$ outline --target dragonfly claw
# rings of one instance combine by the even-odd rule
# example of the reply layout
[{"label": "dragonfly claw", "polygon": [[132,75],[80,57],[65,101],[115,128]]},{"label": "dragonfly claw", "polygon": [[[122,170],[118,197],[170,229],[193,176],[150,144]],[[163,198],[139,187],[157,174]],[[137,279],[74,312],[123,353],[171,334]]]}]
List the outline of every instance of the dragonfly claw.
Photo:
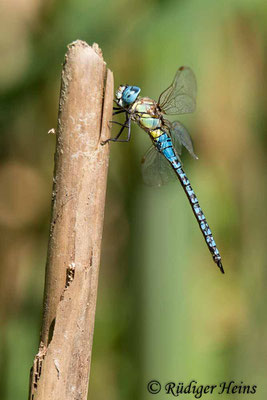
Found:
[{"label": "dragonfly claw", "polygon": [[102,146],[109,142],[111,140],[109,139],[105,140],[100,142],[100,143]]}]

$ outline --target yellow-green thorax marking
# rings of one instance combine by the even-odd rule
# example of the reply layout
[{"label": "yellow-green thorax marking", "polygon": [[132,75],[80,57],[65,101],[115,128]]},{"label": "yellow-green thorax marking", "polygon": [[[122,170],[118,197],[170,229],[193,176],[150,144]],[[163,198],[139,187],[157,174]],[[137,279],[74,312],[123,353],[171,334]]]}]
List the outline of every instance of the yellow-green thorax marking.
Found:
[{"label": "yellow-green thorax marking", "polygon": [[163,124],[163,118],[158,106],[156,102],[148,97],[143,97],[145,98],[141,98],[134,102],[129,111],[132,120],[137,123],[140,127],[148,133],[152,139],[156,139],[163,134],[162,128]]}]

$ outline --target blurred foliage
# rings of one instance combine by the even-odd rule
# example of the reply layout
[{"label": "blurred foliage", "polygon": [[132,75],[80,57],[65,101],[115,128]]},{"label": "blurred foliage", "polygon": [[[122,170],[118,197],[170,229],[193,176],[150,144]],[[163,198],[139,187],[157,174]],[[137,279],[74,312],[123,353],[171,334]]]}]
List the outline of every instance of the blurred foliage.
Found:
[{"label": "blurred foliage", "polygon": [[[177,182],[160,189],[146,188],[141,181],[139,162],[150,140],[138,129],[134,128],[131,144],[112,144],[101,268],[89,397],[98,400],[108,396],[109,400],[147,398],[146,383],[151,379],[157,379],[163,384],[171,380],[178,382],[196,380],[201,383],[212,384],[228,380],[259,385],[255,399],[266,399],[267,320],[265,307],[267,263],[265,254],[267,219],[265,203],[267,189],[265,172],[267,167],[266,146],[266,61],[267,3],[263,0],[227,0],[223,2],[208,0],[153,0],[143,1],[115,0],[91,2],[84,0],[11,0],[0,4],[0,39],[1,53],[0,76],[0,186],[1,278],[0,282],[1,320],[0,398],[10,400],[27,397],[29,371],[37,348],[41,316],[55,138],[47,133],[56,123],[61,66],[68,43],[79,38],[91,44],[96,41],[103,50],[104,57],[115,76],[115,84],[130,83],[140,86],[143,94],[157,99],[160,92],[168,86],[180,65],[189,65],[196,73],[198,84],[198,108],[195,115],[181,118],[192,134],[199,161],[190,160],[184,153],[183,161],[212,229],[223,258],[226,275],[221,276],[211,258],[186,198]],[[163,399],[165,394],[158,394],[157,399]]]}]

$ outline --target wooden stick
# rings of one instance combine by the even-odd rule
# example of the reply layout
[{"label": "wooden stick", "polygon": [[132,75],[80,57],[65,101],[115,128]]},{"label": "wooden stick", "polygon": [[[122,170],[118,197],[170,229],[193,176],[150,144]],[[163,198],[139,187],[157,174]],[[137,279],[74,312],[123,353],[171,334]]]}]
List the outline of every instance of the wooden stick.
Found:
[{"label": "wooden stick", "polygon": [[52,214],[46,271],[43,320],[39,351],[35,357],[31,375],[30,390],[30,400],[75,399],[86,400],[87,396],[94,326],[104,209],[109,151],[109,145],[102,146],[101,142],[109,137],[108,121],[112,118],[113,86],[113,74],[107,69],[98,45],[88,46],[85,42],[77,41],[69,45],[63,68],[59,108],[52,203]]}]

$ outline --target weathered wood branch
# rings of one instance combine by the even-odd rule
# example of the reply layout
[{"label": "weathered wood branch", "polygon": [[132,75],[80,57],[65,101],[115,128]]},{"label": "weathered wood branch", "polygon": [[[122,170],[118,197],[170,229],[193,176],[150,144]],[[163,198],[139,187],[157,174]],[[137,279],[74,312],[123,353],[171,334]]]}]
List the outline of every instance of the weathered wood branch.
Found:
[{"label": "weathered wood branch", "polygon": [[104,209],[109,151],[109,145],[102,146],[101,141],[109,137],[108,122],[111,118],[113,97],[113,74],[107,69],[98,45],[88,46],[85,42],[77,41],[69,45],[63,68],[59,107],[52,202],[52,215],[47,259],[43,319],[39,351],[35,358],[31,376],[30,395],[31,400],[87,399],[94,326]]}]

